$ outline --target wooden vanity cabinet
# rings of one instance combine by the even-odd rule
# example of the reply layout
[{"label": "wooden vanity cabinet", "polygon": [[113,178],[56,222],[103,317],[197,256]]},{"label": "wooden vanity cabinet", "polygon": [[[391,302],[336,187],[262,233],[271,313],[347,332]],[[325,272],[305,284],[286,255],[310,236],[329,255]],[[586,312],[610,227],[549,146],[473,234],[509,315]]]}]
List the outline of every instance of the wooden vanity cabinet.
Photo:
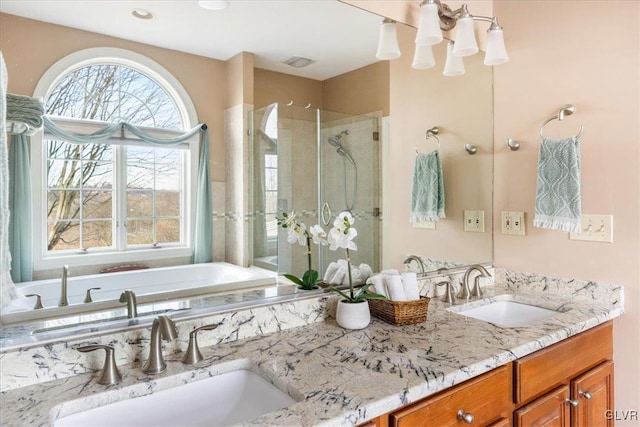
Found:
[{"label": "wooden vanity cabinet", "polygon": [[423,400],[392,413],[389,418],[389,427],[406,427],[437,426],[441,427],[470,425],[483,426],[491,425],[500,426],[508,426],[511,412],[513,408],[510,398],[512,387],[511,365],[505,365],[429,398]]},{"label": "wooden vanity cabinet", "polygon": [[607,420],[607,411],[613,409],[612,326],[610,322],[518,360],[514,362],[514,399],[517,409],[514,413],[514,426],[519,427],[556,426],[562,427],[613,426],[612,420]]}]

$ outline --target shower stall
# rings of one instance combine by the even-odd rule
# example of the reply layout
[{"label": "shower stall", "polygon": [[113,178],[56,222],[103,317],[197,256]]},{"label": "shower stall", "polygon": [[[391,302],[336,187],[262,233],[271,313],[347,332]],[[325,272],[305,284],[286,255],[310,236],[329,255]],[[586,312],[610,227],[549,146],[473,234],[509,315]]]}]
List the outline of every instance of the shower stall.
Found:
[{"label": "shower stall", "polygon": [[[306,223],[307,229],[318,223],[328,232],[336,215],[346,209],[354,215],[358,250],[350,252],[353,265],[369,264],[374,271],[379,271],[381,225],[380,208],[380,181],[378,127],[380,122],[376,116],[354,115],[280,104],[272,104],[251,112],[249,116],[250,142],[250,207],[250,257],[253,265],[300,276],[307,270],[308,264],[305,246],[287,243],[287,230],[277,226],[276,217],[295,209],[300,221]],[[318,270],[322,278],[329,263],[345,257],[344,250],[330,251],[327,246],[312,245],[312,268]]]}]

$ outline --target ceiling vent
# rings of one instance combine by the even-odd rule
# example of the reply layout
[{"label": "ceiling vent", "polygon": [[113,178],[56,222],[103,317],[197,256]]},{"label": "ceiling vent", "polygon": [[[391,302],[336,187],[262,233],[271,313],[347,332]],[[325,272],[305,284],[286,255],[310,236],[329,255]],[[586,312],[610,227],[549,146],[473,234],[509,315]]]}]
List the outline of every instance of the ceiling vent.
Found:
[{"label": "ceiling vent", "polygon": [[317,62],[317,61],[308,58],[296,56],[295,56],[281,62],[283,63],[296,68],[302,68]]}]

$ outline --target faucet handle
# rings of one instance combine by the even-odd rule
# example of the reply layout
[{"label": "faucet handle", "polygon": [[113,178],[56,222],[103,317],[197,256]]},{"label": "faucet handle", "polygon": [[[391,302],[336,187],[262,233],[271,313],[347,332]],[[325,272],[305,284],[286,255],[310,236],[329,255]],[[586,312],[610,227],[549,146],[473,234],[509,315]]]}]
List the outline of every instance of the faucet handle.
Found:
[{"label": "faucet handle", "polygon": [[93,302],[91,294],[92,289],[93,290],[99,290],[102,288],[100,287],[95,287],[87,289],[86,294],[84,301],[84,303],[91,303]]},{"label": "faucet handle", "polygon": [[483,296],[483,292],[481,288],[480,283],[481,276],[479,275],[474,278],[474,283],[473,287],[470,292],[471,296],[476,297],[481,297]]},{"label": "faucet handle", "polygon": [[438,283],[437,282],[436,286],[446,286],[444,295],[441,299],[442,301],[446,303],[455,304],[455,298],[453,294],[452,287],[452,285],[450,281],[442,281]]},{"label": "faucet handle", "polygon": [[189,342],[188,347],[182,360],[183,363],[190,365],[195,364],[203,360],[203,357],[199,349],[197,339],[197,333],[202,330],[212,330],[217,328],[220,324],[219,322],[218,324],[204,325],[206,326],[199,327],[190,332],[189,337]]},{"label": "faucet handle", "polygon": [[97,382],[104,385],[110,385],[119,383],[122,378],[115,361],[115,351],[113,346],[103,345],[86,345],[75,349],[81,352],[90,352],[95,350],[104,349],[106,353],[101,375]]},{"label": "faucet handle", "polygon": [[35,310],[44,308],[42,304],[41,297],[41,295],[37,294],[26,294],[25,297],[36,297],[36,302],[33,308]]}]

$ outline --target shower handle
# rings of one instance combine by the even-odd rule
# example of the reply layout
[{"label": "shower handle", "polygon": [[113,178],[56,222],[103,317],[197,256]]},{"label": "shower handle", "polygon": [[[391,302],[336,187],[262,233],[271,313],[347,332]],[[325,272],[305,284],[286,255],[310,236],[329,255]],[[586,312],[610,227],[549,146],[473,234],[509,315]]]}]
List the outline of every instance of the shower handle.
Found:
[{"label": "shower handle", "polygon": [[328,202],[325,202],[322,207],[321,212],[321,219],[324,225],[327,226],[330,224],[332,216],[332,212],[330,206]]}]

